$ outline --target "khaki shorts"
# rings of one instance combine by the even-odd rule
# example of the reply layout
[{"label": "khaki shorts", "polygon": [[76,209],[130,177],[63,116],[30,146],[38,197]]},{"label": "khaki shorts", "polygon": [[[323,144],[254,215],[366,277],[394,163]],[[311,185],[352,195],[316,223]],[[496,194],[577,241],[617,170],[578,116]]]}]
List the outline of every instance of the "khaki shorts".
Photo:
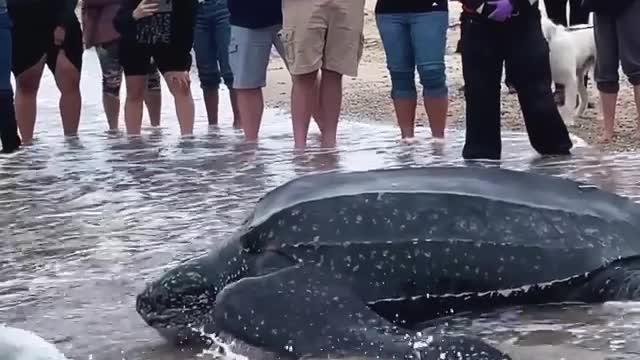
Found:
[{"label": "khaki shorts", "polygon": [[283,28],[280,33],[280,37],[284,45],[286,57],[291,75],[300,75],[313,72],[322,68],[348,76],[356,76],[363,49],[364,41],[363,33],[365,0],[282,0],[283,12]]}]

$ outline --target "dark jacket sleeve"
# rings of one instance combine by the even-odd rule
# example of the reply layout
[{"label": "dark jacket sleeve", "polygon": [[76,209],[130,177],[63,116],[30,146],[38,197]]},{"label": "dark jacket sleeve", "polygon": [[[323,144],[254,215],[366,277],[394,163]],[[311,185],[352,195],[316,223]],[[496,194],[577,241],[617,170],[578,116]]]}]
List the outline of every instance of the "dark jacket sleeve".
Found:
[{"label": "dark jacket sleeve", "polygon": [[61,26],[68,24],[76,18],[76,14],[75,11],[79,0],[60,0],[59,2],[60,4],[56,16],[56,25]]},{"label": "dark jacket sleeve", "polygon": [[114,28],[123,36],[130,33],[135,30],[136,21],[133,17],[133,12],[137,6],[137,4],[135,1],[127,0],[122,0],[121,6],[115,16],[113,22]]}]

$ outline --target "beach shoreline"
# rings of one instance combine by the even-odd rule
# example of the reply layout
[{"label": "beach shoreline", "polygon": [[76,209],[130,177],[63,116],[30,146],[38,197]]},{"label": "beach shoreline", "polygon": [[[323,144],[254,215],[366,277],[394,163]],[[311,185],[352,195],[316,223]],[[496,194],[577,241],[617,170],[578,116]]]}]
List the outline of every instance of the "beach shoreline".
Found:
[{"label": "beach shoreline", "polygon": [[[357,78],[345,77],[344,81],[343,108],[342,118],[375,123],[395,123],[395,116],[389,95],[391,86],[384,52],[375,21],[374,9],[376,0],[366,0],[364,29],[365,47]],[[589,144],[601,146],[603,150],[612,152],[633,151],[640,148],[640,140],[635,138],[636,116],[632,87],[621,73],[621,88],[618,101],[617,124],[617,135],[613,142],[605,145],[598,145],[597,140],[601,130],[601,118],[599,106],[599,96],[592,80],[588,85],[589,99],[595,106],[586,110],[583,118],[577,118],[574,126],[569,127],[569,131]],[[460,36],[460,30],[458,25],[461,9],[458,2],[449,2],[450,27],[448,33],[446,56],[447,80],[449,89],[450,101],[448,120],[448,128],[464,129],[465,113],[464,95],[459,89],[464,85],[460,55],[455,53],[456,44]],[[281,59],[275,54],[269,67],[264,95],[267,106],[289,111],[291,77]],[[525,131],[517,95],[508,93],[508,89],[503,84],[502,95],[502,122],[504,130]],[[428,126],[426,114],[420,98],[416,122],[417,126]],[[416,77],[416,83],[420,92],[421,87]],[[544,13],[544,5],[540,5]]]}]

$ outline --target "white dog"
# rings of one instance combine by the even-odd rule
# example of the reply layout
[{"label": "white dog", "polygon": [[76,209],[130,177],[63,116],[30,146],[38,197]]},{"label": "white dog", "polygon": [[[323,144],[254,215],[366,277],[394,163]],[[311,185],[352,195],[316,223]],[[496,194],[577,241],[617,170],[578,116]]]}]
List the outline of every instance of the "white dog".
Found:
[{"label": "white dog", "polygon": [[[594,68],[596,55],[594,32],[592,27],[583,27],[570,30],[561,25],[555,24],[544,15],[541,22],[543,34],[549,45],[551,70],[553,83],[565,85],[565,102],[559,109],[565,123],[569,126],[574,124],[576,116],[582,116],[588,104],[588,93],[584,81],[585,75]],[[579,109],[575,112],[575,99],[579,94]]]}]

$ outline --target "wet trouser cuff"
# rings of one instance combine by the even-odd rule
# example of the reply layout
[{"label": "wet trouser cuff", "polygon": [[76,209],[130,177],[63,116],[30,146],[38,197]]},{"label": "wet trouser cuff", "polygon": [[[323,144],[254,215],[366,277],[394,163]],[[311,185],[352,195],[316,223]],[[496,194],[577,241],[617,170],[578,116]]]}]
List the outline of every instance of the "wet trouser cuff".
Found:
[{"label": "wet trouser cuff", "polygon": [[0,90],[0,142],[2,145],[2,152],[6,153],[10,153],[18,149],[21,145],[21,141],[18,133],[13,100],[13,92],[10,88],[9,90]]}]

